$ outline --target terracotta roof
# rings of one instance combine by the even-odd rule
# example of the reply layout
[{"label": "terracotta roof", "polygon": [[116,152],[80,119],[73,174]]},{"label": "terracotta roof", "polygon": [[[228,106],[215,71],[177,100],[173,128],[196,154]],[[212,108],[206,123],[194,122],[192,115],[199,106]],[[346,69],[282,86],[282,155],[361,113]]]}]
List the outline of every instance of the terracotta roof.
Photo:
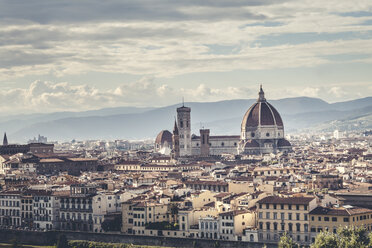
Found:
[{"label": "terracotta roof", "polygon": [[286,197],[272,196],[268,196],[258,201],[257,203],[262,204],[285,204],[307,204],[316,198],[312,197]]},{"label": "terracotta roof", "polygon": [[272,125],[283,126],[283,122],[280,115],[276,109],[270,104],[265,100],[261,101],[259,99],[259,101],[253,104],[248,110],[244,116],[242,123],[242,128],[251,127],[257,127],[260,125],[264,126],[267,125]]},{"label": "terracotta roof", "polygon": [[245,144],[244,145],[245,148],[255,148],[259,147],[259,143],[255,140],[247,140]]},{"label": "terracotta roof", "polygon": [[372,210],[364,208],[355,207],[347,208],[342,207],[340,208],[330,208],[318,206],[310,212],[310,214],[319,215],[328,215],[345,216],[349,216],[359,214],[368,213],[372,213]]},{"label": "terracotta roof", "polygon": [[157,136],[155,140],[155,143],[158,144],[162,144],[166,141],[167,141],[169,145],[170,144],[172,143],[172,134],[167,130],[162,130]]},{"label": "terracotta roof", "polygon": [[279,139],[278,142],[278,146],[281,147],[291,146],[291,144],[288,140],[284,139]]}]

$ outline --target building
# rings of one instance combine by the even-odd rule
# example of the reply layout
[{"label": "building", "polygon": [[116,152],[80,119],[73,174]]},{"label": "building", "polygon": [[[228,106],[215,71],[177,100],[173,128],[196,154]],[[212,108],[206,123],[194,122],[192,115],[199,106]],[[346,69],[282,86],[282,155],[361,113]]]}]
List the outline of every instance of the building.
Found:
[{"label": "building", "polygon": [[342,189],[343,187],[343,178],[338,175],[324,174],[318,174],[314,176],[313,175],[313,179],[312,183],[313,189],[324,189],[326,188],[331,190],[335,190]]},{"label": "building", "polygon": [[286,233],[292,237],[296,243],[307,245],[310,241],[309,232],[309,214],[317,205],[315,197],[289,197],[269,196],[257,201],[256,205],[258,214],[258,238],[260,242],[268,242],[277,243],[283,233]]},{"label": "building", "polygon": [[3,191],[5,192],[0,192],[0,225],[3,226],[8,226],[17,227],[21,226],[22,222],[21,221],[21,192],[19,191]]},{"label": "building", "polygon": [[177,109],[177,120],[179,135],[179,144],[180,156],[188,156],[192,155],[191,132],[191,108],[183,106],[178,108]]},{"label": "building", "polygon": [[76,185],[70,185],[70,192],[65,192],[59,196],[60,200],[60,230],[77,231],[86,231],[93,232],[93,198],[96,194],[96,187],[91,185],[83,185],[80,184]]},{"label": "building", "polygon": [[363,227],[370,232],[372,229],[372,210],[364,208],[350,206],[350,205],[339,207],[323,207],[319,206],[314,209],[309,213],[310,217],[310,223],[311,239],[314,243],[316,235],[323,231],[327,231],[331,232],[336,233],[339,227]]},{"label": "building", "polygon": [[[191,108],[184,106],[177,108],[177,124],[175,124],[175,129],[177,126],[177,133],[173,132],[173,139],[169,138],[170,132],[166,130],[160,132],[156,139],[155,146],[155,151],[162,151],[162,149],[167,148],[172,141],[173,151],[178,152],[181,157],[186,156],[199,156],[203,157],[212,156],[217,156],[225,154],[235,154],[256,155],[269,153],[288,152],[293,149],[289,141],[285,139],[283,122],[279,113],[273,106],[266,101],[262,87],[261,86],[258,100],[248,110],[244,116],[242,122],[240,135],[220,135],[216,136],[210,135],[210,129],[200,129],[200,135],[191,134]],[[178,143],[172,140],[179,140],[179,145]],[[161,140],[168,140],[166,142]]]},{"label": "building", "polygon": [[238,150],[240,154],[261,154],[266,153],[289,152],[291,149],[291,145],[284,137],[284,127],[282,119],[279,113],[271,104],[267,102],[261,85],[260,90],[259,97],[256,103],[251,106],[246,113],[243,118],[241,126],[241,136]]},{"label": "building", "polygon": [[171,145],[173,144],[172,137],[172,133],[171,133],[167,130],[162,130],[157,136],[155,140],[155,152],[157,152],[166,155],[170,155],[173,146]]},{"label": "building", "polygon": [[59,198],[53,195],[52,191],[39,190],[41,191],[36,191],[32,192],[33,199],[33,224],[35,228],[47,230],[58,229],[59,219]]}]

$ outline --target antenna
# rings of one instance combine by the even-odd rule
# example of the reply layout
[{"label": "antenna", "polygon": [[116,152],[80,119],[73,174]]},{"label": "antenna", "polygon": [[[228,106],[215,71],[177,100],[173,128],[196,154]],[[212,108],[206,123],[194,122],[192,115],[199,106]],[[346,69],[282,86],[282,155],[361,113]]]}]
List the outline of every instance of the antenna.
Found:
[{"label": "antenna", "polygon": [[184,108],[184,97],[182,97],[182,105]]}]

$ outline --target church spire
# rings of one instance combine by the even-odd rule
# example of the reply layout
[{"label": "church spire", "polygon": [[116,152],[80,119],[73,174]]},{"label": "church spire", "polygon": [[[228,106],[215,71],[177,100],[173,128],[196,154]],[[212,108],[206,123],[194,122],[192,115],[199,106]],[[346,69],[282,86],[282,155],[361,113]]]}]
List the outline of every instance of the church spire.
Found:
[{"label": "church spire", "polygon": [[6,146],[8,145],[8,141],[7,136],[5,131],[3,141],[3,145]]},{"label": "church spire", "polygon": [[173,133],[174,135],[178,135],[179,133],[177,123],[175,118]]},{"label": "church spire", "polygon": [[261,101],[266,101],[264,94],[264,92],[262,88],[262,83],[260,86],[259,96],[258,101],[263,102]]}]

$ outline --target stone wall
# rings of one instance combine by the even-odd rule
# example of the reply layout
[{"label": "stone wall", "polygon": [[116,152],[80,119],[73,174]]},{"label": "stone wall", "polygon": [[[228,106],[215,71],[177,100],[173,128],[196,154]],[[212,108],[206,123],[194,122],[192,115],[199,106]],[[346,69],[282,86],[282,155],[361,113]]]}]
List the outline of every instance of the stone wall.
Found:
[{"label": "stone wall", "polygon": [[[171,238],[148,236],[141,236],[117,234],[90,233],[80,232],[57,232],[57,231],[41,232],[12,230],[0,230],[0,243],[10,243],[12,239],[17,239],[17,241],[24,244],[39,245],[54,245],[57,241],[59,234],[65,234],[68,240],[83,240],[112,243],[123,243],[139,245],[148,245],[172,247],[183,247],[188,248],[201,247],[199,248],[208,247],[235,248],[261,248],[265,245],[261,243],[242,242],[234,241],[220,241],[196,239]],[[277,247],[277,245],[271,244],[265,244],[269,248]]]}]

